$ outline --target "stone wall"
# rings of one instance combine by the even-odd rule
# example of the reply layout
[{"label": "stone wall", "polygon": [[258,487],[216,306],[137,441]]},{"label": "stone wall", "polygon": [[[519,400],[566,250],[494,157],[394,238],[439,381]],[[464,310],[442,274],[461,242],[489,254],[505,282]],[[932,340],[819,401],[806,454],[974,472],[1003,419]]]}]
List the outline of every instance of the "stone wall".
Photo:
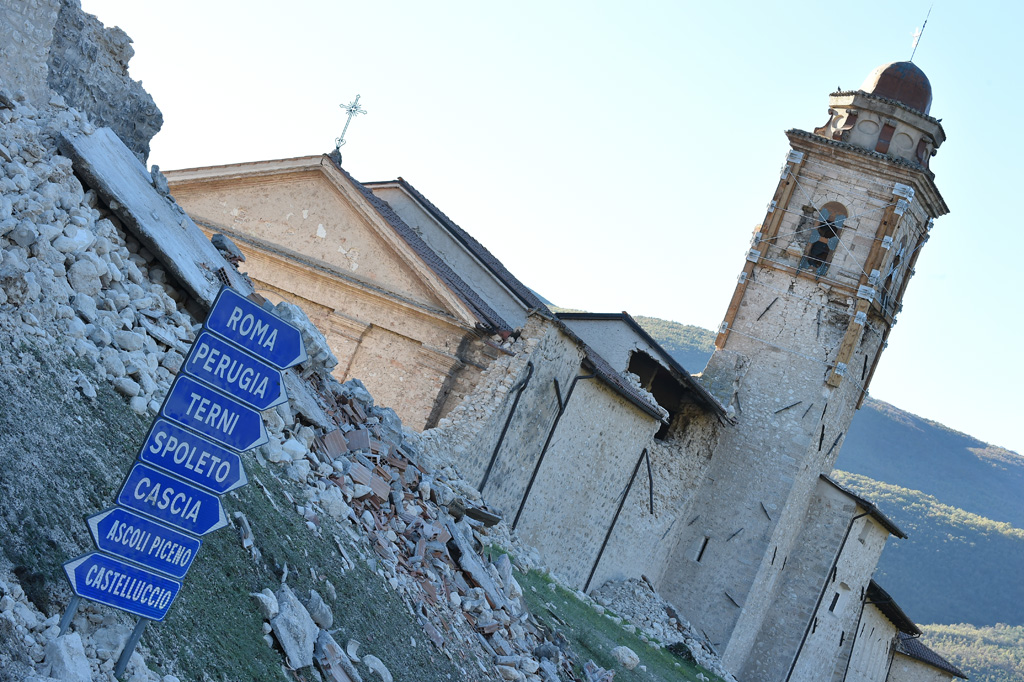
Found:
[{"label": "stone wall", "polygon": [[[480,490],[492,505],[514,516],[558,408],[554,384],[556,378],[564,393],[580,370],[584,354],[581,348],[558,331],[556,324],[539,314],[531,314],[519,339],[512,347],[514,355],[498,357],[482,375],[476,390],[439,422],[438,426],[423,433],[423,451],[439,459],[453,461],[466,479],[478,485],[482,484],[490,464],[490,474]],[[491,459],[507,421],[508,429],[491,466]],[[511,421],[507,420],[521,385],[522,392]]]},{"label": "stone wall", "polygon": [[[517,515],[558,412],[555,379],[564,399],[572,388],[566,409],[555,430],[524,507],[518,527],[519,537],[539,550],[546,564],[570,585],[584,588],[612,522],[616,525],[590,586],[595,588],[607,580],[661,574],[683,516],[706,470],[721,427],[716,418],[697,406],[688,406],[665,441],[653,439],[660,423],[595,378],[578,380],[572,390],[574,377],[588,373],[580,367],[585,355],[578,342],[540,314],[531,315],[512,356],[498,358],[483,374],[479,386],[435,428],[423,433],[422,449],[433,457],[454,462],[465,479],[486,484],[481,490],[488,503],[512,519]],[[641,465],[619,517],[614,514],[645,447],[650,455],[654,486],[655,514],[650,513],[650,485],[645,462]],[[520,387],[523,391],[510,421],[509,415]],[[507,423],[507,431],[495,452]]]},{"label": "stone wall", "polygon": [[[539,550],[547,566],[569,586],[583,588],[641,451],[649,444],[660,423],[595,378],[579,382],[556,429],[523,511],[518,527],[519,537]],[[639,544],[632,551],[644,551]]]},{"label": "stone wall", "polygon": [[650,511],[651,487],[645,462],[641,466],[590,587],[597,587],[610,580],[622,580],[646,575],[653,581],[658,581],[681,531],[692,517],[692,502],[696,491],[704,481],[720,431],[725,427],[714,416],[696,405],[686,405],[681,412],[680,428],[673,429],[665,440],[652,439],[648,447],[653,487],[654,513]]},{"label": "stone wall", "polygon": [[895,625],[885,617],[877,607],[867,603],[864,607],[845,678],[833,676],[835,682],[886,682],[889,663],[897,632]]},{"label": "stone wall", "polygon": [[46,102],[51,94],[47,85],[49,51],[53,37],[53,28],[57,21],[60,8],[60,0],[34,0],[30,2],[6,2],[0,5],[0,86],[12,91],[21,90],[28,99],[36,104]]},{"label": "stone wall", "polygon": [[956,679],[953,675],[898,652],[894,655],[886,682],[949,682]]},{"label": "stone wall", "polygon": [[[790,678],[792,682],[818,682],[837,666],[838,661],[851,646],[870,579],[888,536],[888,531],[872,517],[866,516],[854,521],[850,527],[850,533],[839,542],[840,553],[833,572],[830,576],[826,568],[824,586],[819,592],[821,600],[812,616],[805,640],[798,650],[798,657]],[[853,515],[845,515],[845,520],[852,519]],[[859,514],[864,512],[858,508],[854,510]],[[762,679],[778,679],[766,677]]]},{"label": "stone wall", "polygon": [[143,89],[141,82],[133,81],[128,74],[128,63],[134,53],[129,36],[118,27],[105,28],[95,16],[83,12],[79,0],[61,0],[60,13],[54,29],[52,45],[49,53],[47,84],[56,92],[61,94],[69,104],[87,113],[94,124],[111,128],[132,151],[144,160],[149,156],[150,142],[163,125],[163,117],[150,95]]}]

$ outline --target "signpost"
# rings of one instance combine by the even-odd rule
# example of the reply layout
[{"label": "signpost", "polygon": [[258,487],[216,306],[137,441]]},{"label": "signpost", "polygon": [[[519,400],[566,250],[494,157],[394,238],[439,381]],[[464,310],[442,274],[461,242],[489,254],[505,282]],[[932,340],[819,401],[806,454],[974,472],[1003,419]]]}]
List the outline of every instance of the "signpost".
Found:
[{"label": "signpost", "polygon": [[300,330],[232,290],[226,287],[221,290],[205,323],[205,328],[234,343],[279,369],[284,369],[306,361],[306,356]]},{"label": "signpost", "polygon": [[260,413],[220,393],[185,375],[179,375],[172,385],[161,409],[161,415],[167,419],[196,432],[224,446],[240,452],[262,445],[269,440]]},{"label": "signpost", "polygon": [[122,508],[112,508],[86,519],[97,547],[107,554],[122,558],[177,579],[184,577],[200,548],[202,541]]},{"label": "signpost", "polygon": [[181,583],[97,552],[93,552],[65,563],[64,571],[75,593],[82,597],[120,609],[151,620],[162,621],[181,587]]},{"label": "signpost", "polygon": [[199,537],[229,524],[219,496],[248,483],[239,453],[266,443],[268,436],[260,412],[288,401],[281,371],[306,360],[301,331],[231,289],[223,287],[166,398],[117,497],[117,505],[86,520],[98,550],[65,563],[64,571],[75,594],[60,621],[60,634],[66,632],[82,597],[132,613],[140,617],[115,666],[115,677],[120,678],[149,620],[162,621],[182,585],[176,580],[184,577],[202,545]]},{"label": "signpost", "polygon": [[149,431],[138,457],[142,461],[213,492],[219,495],[247,484],[247,478],[239,455],[159,417]]},{"label": "signpost", "polygon": [[163,473],[144,464],[136,463],[131,470],[117,497],[117,503],[123,507],[140,512],[157,520],[195,535],[202,536],[227,525],[228,521],[221,505],[219,497]]},{"label": "signpost", "polygon": [[203,331],[197,338],[183,366],[185,372],[259,411],[287,402],[282,375],[279,371],[211,333]]}]

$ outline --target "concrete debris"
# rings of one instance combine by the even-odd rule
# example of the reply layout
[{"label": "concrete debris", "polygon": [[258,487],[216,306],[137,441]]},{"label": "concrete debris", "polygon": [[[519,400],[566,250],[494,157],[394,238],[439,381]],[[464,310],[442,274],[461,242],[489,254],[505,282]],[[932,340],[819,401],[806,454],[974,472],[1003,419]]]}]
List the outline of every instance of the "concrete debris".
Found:
[{"label": "concrete debris", "polygon": [[275,594],[269,588],[265,588],[261,593],[250,593],[258,601],[261,614],[266,621],[271,621],[277,616],[280,610],[277,598]]},{"label": "concrete debris", "polygon": [[598,666],[592,661],[587,661],[584,665],[584,674],[586,682],[613,682],[615,674],[614,671],[608,671]]},{"label": "concrete debris", "polygon": [[685,652],[685,657],[710,670],[727,682],[735,682],[734,677],[724,669],[717,654],[703,636],[695,631],[670,603],[661,598],[645,578],[608,582],[591,593],[596,603],[613,611],[625,620],[622,627],[641,631],[641,639],[659,642],[669,650],[675,652]]},{"label": "concrete debris", "polygon": [[361,676],[338,644],[326,630],[321,630],[318,636],[315,649],[315,656],[319,669],[328,682],[362,682]]},{"label": "concrete debris", "polygon": [[393,678],[390,672],[380,659],[372,655],[367,655],[362,658],[362,663],[368,668],[379,676],[385,682],[393,682]]},{"label": "concrete debris", "polygon": [[306,609],[287,585],[282,585],[276,595],[280,610],[277,616],[270,621],[274,635],[284,652],[290,669],[297,669],[312,665],[314,649],[318,637],[319,629]]},{"label": "concrete debris", "polygon": [[333,614],[318,592],[311,590],[309,602],[307,604],[307,608],[311,617],[316,624],[323,629],[328,630],[333,626],[334,619]]},{"label": "concrete debris", "polygon": [[72,633],[56,638],[46,645],[45,662],[51,666],[49,676],[65,682],[91,682],[92,676],[89,660],[87,659],[81,637],[78,633]]}]

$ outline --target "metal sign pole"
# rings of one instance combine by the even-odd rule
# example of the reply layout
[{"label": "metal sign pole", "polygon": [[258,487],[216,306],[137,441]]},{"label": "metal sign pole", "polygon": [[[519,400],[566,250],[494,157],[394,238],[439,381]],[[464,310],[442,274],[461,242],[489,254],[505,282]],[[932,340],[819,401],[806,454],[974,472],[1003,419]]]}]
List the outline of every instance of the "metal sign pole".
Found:
[{"label": "metal sign pole", "polygon": [[59,636],[63,636],[67,631],[75,614],[80,604],[81,598],[76,594],[71,598],[61,619],[60,624]]},{"label": "metal sign pole", "polygon": [[124,673],[128,663],[140,639],[150,620],[147,618],[140,618],[125,645],[117,662],[114,672],[115,678],[120,679]]}]

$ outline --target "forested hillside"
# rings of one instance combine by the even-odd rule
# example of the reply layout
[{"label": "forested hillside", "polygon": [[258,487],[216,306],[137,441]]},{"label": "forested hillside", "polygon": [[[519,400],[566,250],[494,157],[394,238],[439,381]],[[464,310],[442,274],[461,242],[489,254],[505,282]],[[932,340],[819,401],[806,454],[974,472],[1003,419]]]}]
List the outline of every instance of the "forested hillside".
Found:
[{"label": "forested hillside", "polygon": [[968,673],[971,682],[1024,682],[1024,628],[1001,625],[993,627],[977,627],[967,624],[952,625],[923,625],[924,639],[929,646],[940,651],[945,658]]},{"label": "forested hillside", "polygon": [[910,536],[905,540],[891,538],[879,562],[875,578],[917,623],[971,623],[977,626],[992,626],[997,624],[1024,625],[1024,582],[1019,579],[1020,568],[1024,566],[1024,531],[1004,522],[998,522],[943,503],[931,495],[838,470],[832,474],[839,482],[875,503]]}]

